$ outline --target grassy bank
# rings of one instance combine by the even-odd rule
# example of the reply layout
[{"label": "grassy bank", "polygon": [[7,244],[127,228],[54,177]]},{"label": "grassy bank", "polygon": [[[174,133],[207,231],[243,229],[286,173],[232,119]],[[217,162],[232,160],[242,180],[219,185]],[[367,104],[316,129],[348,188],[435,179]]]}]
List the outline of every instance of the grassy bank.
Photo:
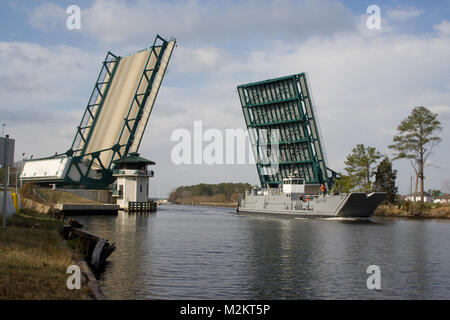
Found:
[{"label": "grassy bank", "polygon": [[427,206],[423,208],[405,208],[399,207],[395,205],[380,205],[375,211],[374,215],[377,216],[402,217],[419,218],[425,218],[446,219],[450,219],[450,206],[436,206],[438,207]]},{"label": "grassy bank", "polygon": [[67,191],[41,188],[36,188],[31,182],[27,182],[20,188],[19,192],[22,199],[25,198],[30,199],[36,202],[51,206],[58,204],[99,204],[99,202],[82,197]]},{"label": "grassy bank", "polygon": [[70,290],[65,286],[69,274],[66,274],[67,267],[72,264],[74,253],[63,241],[58,231],[63,222],[48,217],[30,213],[19,213],[7,220],[7,229],[0,229],[0,299],[89,299],[88,291],[83,285],[81,290]]},{"label": "grassy bank", "polygon": [[59,190],[45,189],[39,189],[39,192],[47,204],[99,204],[99,202],[85,198],[69,192]]},{"label": "grassy bank", "polygon": [[177,199],[172,203],[179,204],[195,205],[210,206],[237,207],[237,200],[235,201],[227,199],[222,195],[215,195],[213,196],[195,196],[180,198]]}]

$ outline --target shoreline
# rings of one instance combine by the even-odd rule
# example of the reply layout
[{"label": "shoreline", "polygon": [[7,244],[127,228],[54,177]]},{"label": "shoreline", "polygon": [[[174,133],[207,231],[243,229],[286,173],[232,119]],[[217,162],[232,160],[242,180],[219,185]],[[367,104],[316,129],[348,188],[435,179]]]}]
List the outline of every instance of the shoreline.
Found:
[{"label": "shoreline", "polygon": [[171,203],[172,205],[187,206],[196,206],[213,207],[217,207],[236,208],[237,206],[237,202],[236,204],[228,203],[224,203],[206,202],[194,203],[188,202],[184,202],[186,203]]},{"label": "shoreline", "polygon": [[103,293],[97,279],[96,278],[91,268],[90,268],[88,263],[84,260],[79,260],[73,263],[77,265],[78,265],[83,276],[83,281],[82,282],[87,288],[91,297],[92,297],[92,300],[107,300],[107,299]]},{"label": "shoreline", "polygon": [[442,206],[431,207],[427,207],[420,209],[416,212],[412,211],[408,211],[404,209],[398,208],[398,206],[390,205],[379,205],[372,216],[385,217],[396,217],[400,218],[423,219],[450,219],[450,206],[446,205]]},{"label": "shoreline", "polygon": [[414,215],[416,214],[408,214],[410,213],[403,214],[389,213],[383,214],[375,213],[371,216],[373,217],[377,217],[396,218],[405,218],[417,220],[429,220],[433,219],[440,220],[446,220],[450,219],[450,217],[445,215],[439,216],[441,215],[436,216],[420,214]]},{"label": "shoreline", "polygon": [[[84,256],[82,247],[83,243],[79,241],[66,239],[64,235],[65,221],[58,213],[51,201],[44,198],[31,200],[22,193],[21,198],[22,209],[7,219],[7,226],[4,232],[0,232],[0,270],[5,270],[0,276],[0,299],[57,299],[107,300],[102,292],[93,270]],[[68,289],[66,283],[71,274],[67,272],[67,268],[71,265],[79,266],[81,285],[80,289]],[[33,282],[34,278],[40,279],[39,281],[46,283],[52,290],[29,287]]]},{"label": "shoreline", "polygon": [[[411,213],[401,209],[396,209],[396,206],[380,205],[375,211],[372,216],[373,217],[403,218],[418,219],[450,219],[450,206],[443,206],[436,208],[425,208],[423,212],[419,213]],[[178,205],[213,207],[217,207],[236,208],[238,203],[209,202],[199,202],[185,201],[187,202],[180,201],[180,203],[171,203],[174,205]]]},{"label": "shoreline", "polygon": [[[26,299],[41,300],[45,299],[60,300],[71,300],[75,299],[88,300],[106,300],[92,269],[76,250],[74,244],[62,237],[60,230],[64,225],[63,221],[57,219],[50,214],[42,214],[27,210],[21,210],[21,212],[9,218],[5,232],[0,232],[0,299]],[[450,206],[443,206],[435,208],[425,208],[423,212],[419,214],[410,213],[395,206],[381,205],[377,209],[372,217],[409,219],[414,220],[446,220],[450,219]],[[80,267],[81,275],[81,290],[69,290],[66,286],[66,280],[70,275],[66,273],[66,268],[73,263]],[[203,202],[190,204],[174,204],[178,205],[190,205],[208,207],[217,207],[232,208],[237,206],[233,203],[215,202]]]},{"label": "shoreline", "polygon": [[95,299],[95,294],[91,293],[89,286],[89,281],[82,281],[88,276],[88,272],[81,272],[81,289],[67,289],[67,281],[71,274],[67,273],[67,268],[80,260],[78,254],[62,237],[59,231],[63,226],[63,222],[54,218],[50,215],[45,215],[25,210],[20,212],[7,219],[7,227],[0,232],[0,299],[17,300],[85,300]]}]

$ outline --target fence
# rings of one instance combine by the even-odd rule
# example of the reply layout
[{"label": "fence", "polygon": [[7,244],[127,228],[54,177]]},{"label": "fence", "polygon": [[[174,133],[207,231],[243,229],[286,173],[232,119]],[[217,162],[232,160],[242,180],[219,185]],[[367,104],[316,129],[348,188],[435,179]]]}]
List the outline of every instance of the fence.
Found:
[{"label": "fence", "polygon": [[156,202],[152,201],[147,201],[149,202],[129,202],[128,205],[128,211],[131,212],[153,212],[157,210],[156,207]]}]

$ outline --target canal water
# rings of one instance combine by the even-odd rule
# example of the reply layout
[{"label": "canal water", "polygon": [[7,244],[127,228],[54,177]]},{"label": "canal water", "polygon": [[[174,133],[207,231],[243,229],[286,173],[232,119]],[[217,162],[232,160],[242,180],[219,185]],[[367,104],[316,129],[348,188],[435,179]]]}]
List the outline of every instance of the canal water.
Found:
[{"label": "canal water", "polygon": [[[108,299],[450,299],[450,221],[440,220],[417,220],[373,218],[369,221],[351,221],[304,219],[288,219],[239,215],[233,214],[233,209],[193,206],[162,205],[158,207],[158,212],[149,214],[133,214],[121,213],[117,216],[78,216],[79,221],[85,224],[85,229],[115,242],[117,247],[99,281],[102,289]],[[380,267],[381,281],[381,290],[368,290],[367,285],[367,269],[371,264]]]}]

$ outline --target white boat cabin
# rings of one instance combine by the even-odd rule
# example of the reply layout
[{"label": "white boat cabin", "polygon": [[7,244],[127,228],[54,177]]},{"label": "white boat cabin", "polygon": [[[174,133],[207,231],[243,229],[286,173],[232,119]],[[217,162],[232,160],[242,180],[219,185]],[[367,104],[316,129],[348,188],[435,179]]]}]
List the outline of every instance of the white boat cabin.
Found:
[{"label": "white boat cabin", "polygon": [[283,193],[290,195],[293,197],[293,195],[297,195],[304,194],[305,192],[305,179],[297,177],[289,176],[288,178],[284,178],[283,180],[283,184],[282,189],[283,187]]}]

